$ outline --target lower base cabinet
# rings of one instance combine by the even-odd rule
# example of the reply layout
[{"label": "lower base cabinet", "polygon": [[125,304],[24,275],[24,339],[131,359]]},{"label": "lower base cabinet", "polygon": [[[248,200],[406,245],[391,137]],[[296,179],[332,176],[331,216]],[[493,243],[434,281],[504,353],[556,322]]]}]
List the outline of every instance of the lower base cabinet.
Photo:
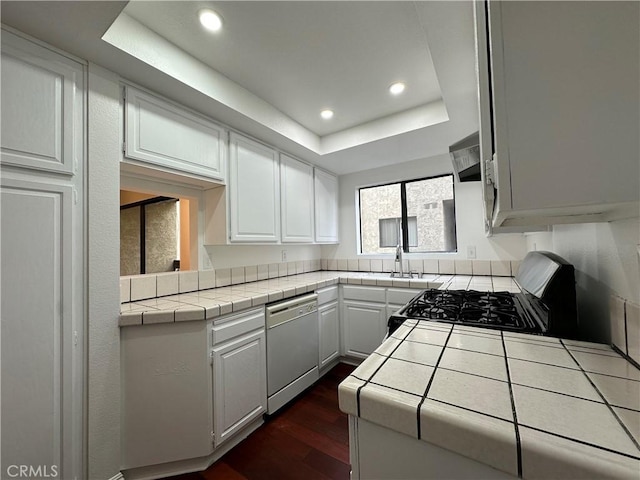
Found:
[{"label": "lower base cabinet", "polygon": [[382,343],[386,333],[387,316],[386,315],[386,304],[380,304],[348,300],[344,300],[342,312],[343,322],[344,355],[361,359],[365,358],[370,354]]},{"label": "lower base cabinet", "polygon": [[213,363],[214,441],[216,447],[223,443],[244,427],[260,416],[266,411],[265,332],[261,329],[213,347]]},{"label": "lower base cabinet", "polygon": [[319,333],[319,369],[321,370],[330,364],[340,356],[340,337],[339,332],[340,328],[339,321],[339,309],[337,300],[318,307]]},{"label": "lower base cabinet", "polygon": [[250,423],[262,416],[267,410],[266,353],[265,318],[263,307],[247,312],[214,319],[212,330],[213,345],[211,354],[213,367],[212,371],[214,431],[214,444],[216,448],[228,440]]}]

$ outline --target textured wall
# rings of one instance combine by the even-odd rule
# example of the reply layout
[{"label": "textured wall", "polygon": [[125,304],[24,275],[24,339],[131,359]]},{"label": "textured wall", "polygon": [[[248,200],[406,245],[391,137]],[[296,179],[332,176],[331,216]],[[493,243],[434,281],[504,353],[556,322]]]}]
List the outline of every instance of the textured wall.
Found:
[{"label": "textured wall", "polygon": [[156,273],[173,271],[173,262],[178,256],[177,248],[178,220],[176,205],[175,201],[164,202],[151,204],[145,207],[145,226],[146,248],[145,246],[146,273]]},{"label": "textured wall", "polygon": [[89,336],[88,383],[88,479],[110,479],[120,473],[120,334],[118,326],[120,303],[119,280],[119,163],[121,152],[120,134],[121,122],[119,101],[120,89],[117,77],[102,68],[89,64],[88,120],[89,124],[88,145],[88,249],[89,253],[88,266],[89,303],[88,308]]},{"label": "textured wall", "polygon": [[142,207],[139,206],[120,210],[120,276],[139,274],[141,270],[140,253],[141,246],[140,229],[140,211]]}]

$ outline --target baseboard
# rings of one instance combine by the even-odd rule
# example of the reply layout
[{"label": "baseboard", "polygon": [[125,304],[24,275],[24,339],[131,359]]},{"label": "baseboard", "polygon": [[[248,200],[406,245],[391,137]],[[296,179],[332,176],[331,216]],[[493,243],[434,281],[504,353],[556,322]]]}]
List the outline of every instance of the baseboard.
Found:
[{"label": "baseboard", "polygon": [[124,476],[123,476],[122,472],[118,472],[117,474],[108,479],[109,480],[124,480]]}]

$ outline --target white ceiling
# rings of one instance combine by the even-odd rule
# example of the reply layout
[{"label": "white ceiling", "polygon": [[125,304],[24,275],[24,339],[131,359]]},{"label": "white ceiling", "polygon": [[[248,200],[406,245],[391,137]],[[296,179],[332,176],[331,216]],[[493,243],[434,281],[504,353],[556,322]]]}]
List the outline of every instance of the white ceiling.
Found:
[{"label": "white ceiling", "polygon": [[[181,2],[131,1],[125,9],[125,13],[201,61],[259,97],[316,134],[322,136],[441,99],[441,94],[426,40],[413,2]],[[224,18],[223,31],[212,34],[199,26],[197,12],[204,6],[211,8]],[[387,87],[396,81],[404,81],[408,87],[402,95],[391,96]],[[329,121],[321,119],[319,113],[324,108],[332,108],[336,115]]]},{"label": "white ceiling", "polygon": [[[242,2],[109,2],[1,2],[2,22],[97,64],[297,156],[341,174],[447,153],[449,145],[477,130],[476,78],[474,64],[473,15],[471,2],[345,2]],[[205,32],[197,22],[197,11],[204,7],[215,9],[224,18],[223,30],[216,34]],[[397,79],[406,82],[408,88],[399,98],[390,96],[386,88]],[[320,119],[319,110],[332,107],[336,114],[330,122]]]}]

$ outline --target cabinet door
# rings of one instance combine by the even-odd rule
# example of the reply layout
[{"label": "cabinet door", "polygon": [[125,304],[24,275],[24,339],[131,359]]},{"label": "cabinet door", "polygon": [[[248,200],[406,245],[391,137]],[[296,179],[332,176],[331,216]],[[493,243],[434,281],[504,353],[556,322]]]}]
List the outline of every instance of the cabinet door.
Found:
[{"label": "cabinet door", "polygon": [[74,315],[81,315],[82,302],[73,277],[82,278],[82,249],[74,251],[73,210],[73,191],[71,186],[52,185],[36,181],[12,180],[3,175],[1,191],[1,255],[2,271],[1,298],[2,335],[1,339],[2,391],[2,472],[10,465],[56,465],[61,478],[72,478],[80,473],[74,470],[74,452],[81,449],[81,437],[74,437],[74,430],[82,423],[82,388],[76,383],[81,379],[80,347],[74,347],[74,330],[82,327],[75,324]]},{"label": "cabinet door", "polygon": [[320,369],[329,364],[340,355],[339,336],[339,314],[338,303],[334,301],[330,303],[322,305],[318,308],[319,330],[319,365]]},{"label": "cabinet door", "polygon": [[244,137],[232,133],[230,137],[229,207],[231,242],[278,242],[280,235],[280,204],[279,173],[277,154],[274,150]]},{"label": "cabinet door", "polygon": [[22,40],[9,32],[2,31],[1,114],[2,133],[1,137],[2,163],[21,167],[71,175],[76,171],[83,154],[83,70],[80,64],[46,49]]},{"label": "cabinet door", "polygon": [[314,192],[313,167],[285,155],[281,154],[280,159],[281,216],[282,228],[282,242],[312,243],[314,239],[313,235],[314,213]]},{"label": "cabinet door", "polygon": [[343,303],[343,313],[342,311],[343,325],[344,353],[346,355],[358,358],[365,358],[375,350],[383,342],[386,332],[386,308],[384,304],[373,304],[361,302],[345,301]]},{"label": "cabinet door", "polygon": [[164,167],[173,171],[224,181],[225,177],[225,130],[204,118],[178,107],[162,99],[128,86],[125,95],[125,157]]},{"label": "cabinet door", "polygon": [[244,427],[262,415],[266,410],[267,401],[266,378],[265,333],[262,329],[213,347],[214,423],[215,447],[223,443]]},{"label": "cabinet door", "polygon": [[315,238],[317,243],[335,243],[339,242],[338,231],[338,177],[318,169],[314,169],[315,212]]},{"label": "cabinet door", "polygon": [[488,4],[488,25],[495,162],[497,192],[493,226],[511,227],[614,220],[637,215],[639,182],[638,167],[639,147],[636,136],[640,126],[637,58],[640,52],[637,40],[639,7],[637,2],[494,2]]}]

